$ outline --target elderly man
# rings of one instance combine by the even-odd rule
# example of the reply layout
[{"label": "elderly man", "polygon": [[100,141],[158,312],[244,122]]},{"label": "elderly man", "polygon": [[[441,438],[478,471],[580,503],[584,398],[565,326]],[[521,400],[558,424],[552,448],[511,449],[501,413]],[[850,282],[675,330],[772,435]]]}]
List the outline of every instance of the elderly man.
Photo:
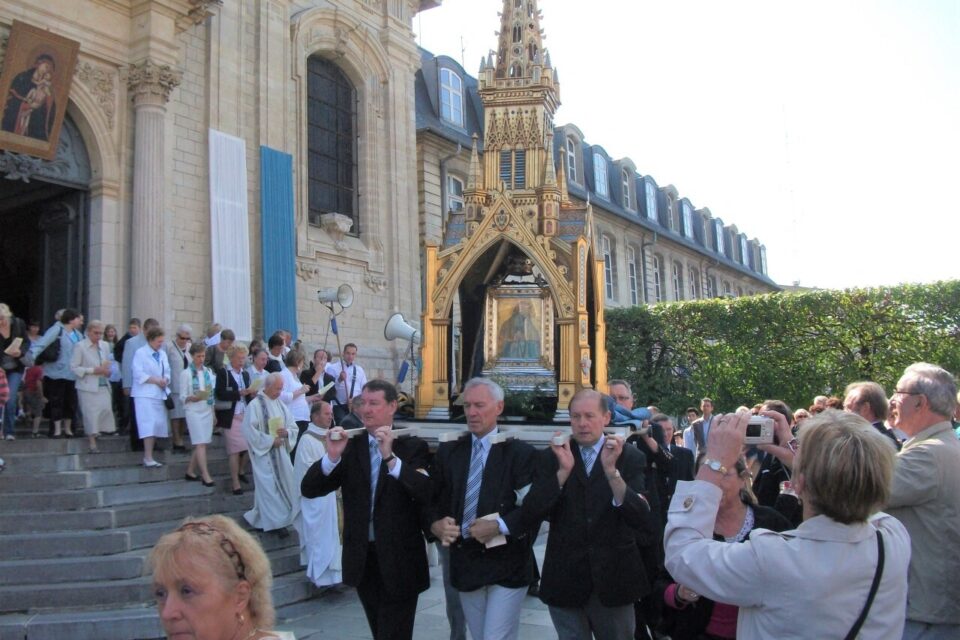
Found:
[{"label": "elderly man", "polygon": [[956,408],[957,385],[953,376],[942,368],[926,363],[915,363],[905,370],[890,401],[890,406],[894,413],[894,426],[910,436],[897,456],[892,493],[886,511],[903,523],[910,535],[912,552],[909,569],[909,587],[904,640],[941,640],[960,638],[960,556],[957,552],[960,547],[960,445],[953,431],[950,419]]},{"label": "elderly man", "polygon": [[492,439],[499,433],[497,418],[504,411],[503,390],[488,378],[473,378],[465,384],[462,395],[469,437],[439,445],[432,474],[437,496],[432,517],[431,531],[450,552],[450,582],[457,591],[471,636],[476,640],[511,640],[517,638],[521,607],[529,586],[534,580],[532,542],[536,535],[531,522],[523,520],[519,497],[528,491],[532,476],[532,460],[536,450],[530,445],[516,439],[495,443]]},{"label": "elderly man", "polygon": [[549,518],[551,524],[539,595],[547,605],[560,640],[583,640],[593,636],[600,640],[617,640],[634,637],[635,623],[633,603],[649,592],[650,588],[636,540],[640,530],[655,528],[649,508],[641,493],[644,488],[644,456],[637,448],[625,447],[621,438],[603,435],[611,416],[605,396],[593,390],[580,390],[570,402],[572,439],[537,454],[534,483],[522,507],[535,519]]},{"label": "elderly man", "polygon": [[429,588],[429,574],[421,525],[432,498],[432,483],[426,472],[428,449],[426,442],[416,437],[394,438],[392,425],[397,406],[397,391],[393,385],[383,380],[371,380],[362,389],[361,417],[367,433],[348,439],[340,426],[328,432],[326,455],[308,470],[301,484],[302,496],[312,499],[342,489],[344,516],[343,578],[345,584],[356,587],[374,640],[411,640],[419,593]]},{"label": "elderly man", "polygon": [[867,381],[850,383],[846,388],[843,406],[845,411],[859,415],[868,421],[878,432],[887,437],[897,451],[901,449],[901,443],[890,429],[885,426],[884,422],[888,415],[889,402],[883,389],[878,383]]},{"label": "elderly man", "polygon": [[692,452],[684,447],[673,443],[675,428],[670,417],[664,414],[655,414],[651,421],[659,425],[663,431],[666,448],[673,457],[665,475],[665,495],[661,496],[661,503],[668,506],[676,489],[677,481],[692,481],[694,476],[694,460]]},{"label": "elderly man", "polygon": [[281,537],[288,537],[287,527],[292,524],[299,525],[300,502],[293,467],[289,453],[296,444],[292,440],[298,432],[293,416],[279,397],[283,389],[283,377],[279,374],[269,374],[260,393],[247,404],[242,428],[247,444],[255,480],[254,507],[243,516],[251,526],[267,531],[275,531]]},{"label": "elderly man", "polygon": [[[302,523],[300,540],[301,564],[307,566],[307,577],[316,587],[342,583],[341,555],[342,551],[339,532],[336,493],[330,493],[324,496],[313,498],[300,497]],[[298,488],[309,468],[326,454],[325,442],[327,431],[332,427],[333,414],[331,405],[323,400],[313,404],[310,411],[310,422],[300,439],[295,459],[294,470]]]}]

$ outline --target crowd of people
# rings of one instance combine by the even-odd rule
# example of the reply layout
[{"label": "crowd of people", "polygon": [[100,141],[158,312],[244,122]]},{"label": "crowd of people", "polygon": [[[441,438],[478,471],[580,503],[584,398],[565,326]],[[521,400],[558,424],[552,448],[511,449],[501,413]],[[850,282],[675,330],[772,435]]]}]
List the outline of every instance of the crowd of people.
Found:
[{"label": "crowd of people", "polygon": [[[898,638],[932,640],[960,637],[960,460],[958,386],[951,372],[920,362],[907,368],[890,397],[873,381],[853,382],[840,397],[817,397],[809,408],[796,411],[775,398],[717,413],[712,399],[704,398],[678,422],[655,407],[637,408],[628,382],[609,380],[609,395],[584,388],[569,403],[570,425],[540,451],[521,439],[500,437],[504,390],[486,377],[469,380],[460,391],[467,427],[459,439],[441,442],[434,453],[421,438],[393,430],[399,397],[394,384],[366,377],[351,343],[335,363],[323,349],[308,354],[284,332],[241,346],[231,330],[212,325],[201,342],[182,324],[169,342],[155,320],[131,321],[124,337],[97,321],[86,323],[77,311],[67,308],[43,335],[0,305],[0,349],[6,355],[0,376],[0,400],[6,400],[4,421],[21,406],[38,437],[41,413],[50,421],[49,437],[71,437],[82,427],[93,452],[101,435],[126,431],[142,446],[144,467],[162,467],[154,457],[158,439],[168,439],[173,452],[191,450],[185,480],[214,484],[206,458],[218,432],[230,458],[230,490],[240,495],[253,474],[254,506],[244,516],[249,526],[283,538],[296,528],[308,577],[314,584],[355,586],[374,639],[412,639],[419,595],[430,586],[426,543],[438,544],[451,638],[516,639],[524,598],[534,592],[544,602],[560,639]],[[152,556],[160,617],[169,635],[211,629],[207,638],[271,638],[270,570],[259,544],[231,520],[217,516],[189,521],[159,542]],[[773,442],[745,444],[749,419],[757,414],[773,422]],[[540,565],[532,549],[544,522],[549,523],[545,555]],[[207,602],[184,596],[184,584],[217,596]],[[364,427],[359,438],[344,429]]]}]

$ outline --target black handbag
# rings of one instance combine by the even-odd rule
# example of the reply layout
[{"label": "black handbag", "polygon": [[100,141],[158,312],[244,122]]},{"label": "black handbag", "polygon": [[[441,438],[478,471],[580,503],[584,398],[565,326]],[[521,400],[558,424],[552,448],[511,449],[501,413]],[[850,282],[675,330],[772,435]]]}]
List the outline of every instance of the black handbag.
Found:
[{"label": "black handbag", "polygon": [[48,345],[39,353],[35,359],[35,364],[38,365],[55,362],[59,359],[61,351],[61,338],[64,330],[61,328],[57,338]]}]

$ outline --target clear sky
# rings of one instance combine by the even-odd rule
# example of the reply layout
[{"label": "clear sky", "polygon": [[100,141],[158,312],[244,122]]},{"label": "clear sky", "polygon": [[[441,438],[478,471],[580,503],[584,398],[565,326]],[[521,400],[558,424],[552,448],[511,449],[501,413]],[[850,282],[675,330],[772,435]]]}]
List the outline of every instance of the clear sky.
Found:
[{"label": "clear sky", "polygon": [[[577,124],[590,144],[599,144],[614,158],[628,157],[662,186],[672,183],[682,196],[766,245],[770,275],[777,283],[825,287],[873,286],[960,278],[960,0],[727,0],[540,0],[546,47],[560,78],[562,103],[554,122]],[[419,44],[434,53],[454,57],[475,77],[482,56],[495,47],[502,0],[443,0],[441,7],[422,12],[413,21]]]}]

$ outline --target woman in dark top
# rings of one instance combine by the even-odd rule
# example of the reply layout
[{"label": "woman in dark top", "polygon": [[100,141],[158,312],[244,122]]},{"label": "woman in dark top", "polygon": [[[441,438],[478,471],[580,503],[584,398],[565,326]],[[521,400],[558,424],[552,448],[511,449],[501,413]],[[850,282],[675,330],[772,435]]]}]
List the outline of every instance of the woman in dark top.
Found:
[{"label": "woman in dark top", "polygon": [[[316,395],[320,389],[330,383],[335,381],[335,378],[325,372],[325,368],[330,356],[326,350],[322,349],[317,349],[313,355],[313,359],[309,367],[300,373],[300,381],[310,387],[306,394],[307,398]],[[336,393],[335,389],[332,387],[324,393],[322,399],[328,402],[332,402]]]},{"label": "woman in dark top", "polygon": [[[14,317],[8,305],[0,302],[0,364],[6,376],[9,389],[9,398],[5,404],[3,414],[2,429],[5,439],[14,440],[14,428],[18,410],[17,399],[18,391],[25,369],[24,359],[29,352],[30,343],[25,324],[21,319]],[[19,338],[19,346],[15,346]]]},{"label": "woman in dark top", "polygon": [[[722,640],[736,638],[736,630],[738,610],[736,606],[716,602],[700,596],[677,582],[664,570],[655,587],[659,602],[663,604],[662,632],[667,634],[674,640],[697,640],[703,638]],[[751,489],[751,477],[745,461],[742,457],[736,464],[736,473],[731,473],[724,479],[723,492],[714,531],[714,540],[738,543],[748,539],[753,529],[765,529],[773,531],[785,531],[793,528],[788,520],[774,509],[759,505]],[[705,456],[701,454],[696,462],[698,470]]]}]

